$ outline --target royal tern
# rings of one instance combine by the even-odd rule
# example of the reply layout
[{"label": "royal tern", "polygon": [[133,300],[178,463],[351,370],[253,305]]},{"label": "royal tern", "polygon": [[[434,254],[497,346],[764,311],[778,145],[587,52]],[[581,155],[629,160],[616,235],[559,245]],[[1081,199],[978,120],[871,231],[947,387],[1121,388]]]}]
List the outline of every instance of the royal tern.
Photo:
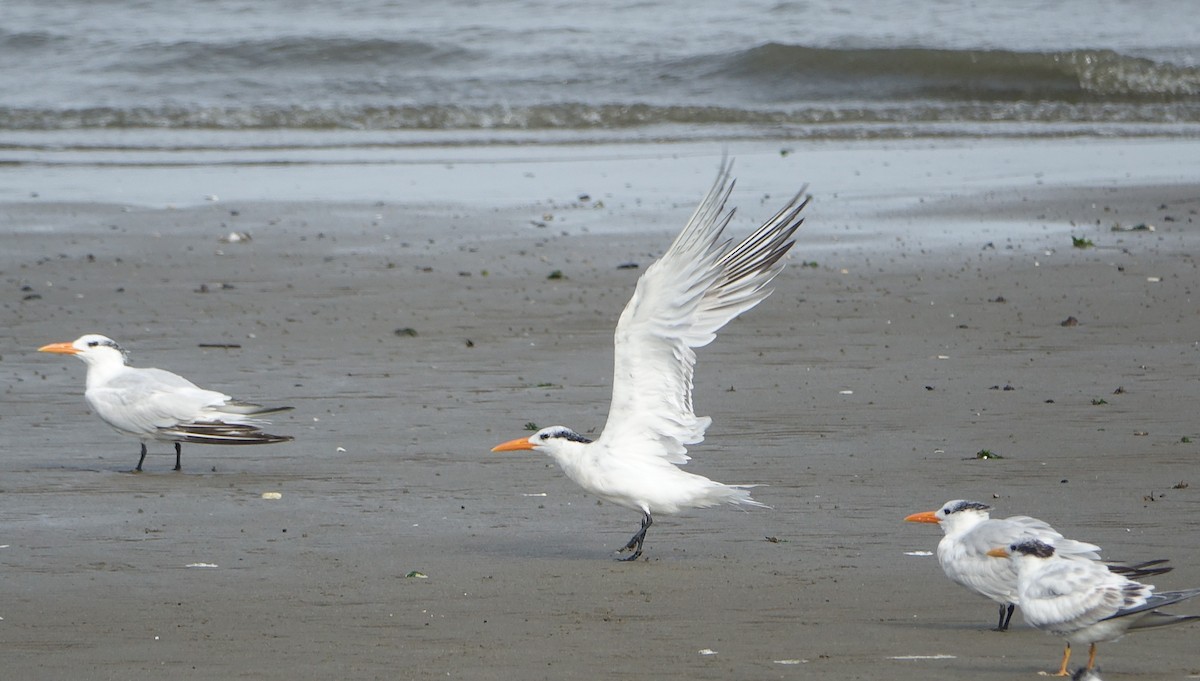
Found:
[{"label": "royal tern", "polygon": [[599,498],[642,513],[641,527],[619,552],[633,551],[625,560],[637,560],[655,513],[672,514],[686,508],[705,508],[723,503],[764,506],[750,497],[747,485],[727,485],[676,468],[688,461],[686,445],[700,443],[712,419],[694,415],[692,384],[696,348],[710,344],[718,330],[769,295],[768,283],[784,268],[783,257],[794,243],[790,238],[802,222],[800,214],[809,201],[803,189],[769,220],[735,246],[721,235],[734,214],[724,208],[734,184],[724,164],[714,185],[668,250],[642,274],[616,326],[613,390],[608,419],[600,436],[594,441],[563,426],[552,426],[496,446],[492,451],[536,450],[550,455],[569,478]]},{"label": "royal tern", "polygon": [[[906,517],[906,521],[938,524],[945,534],[937,546],[938,562],[947,576],[960,585],[999,604],[999,619],[996,630],[1007,630],[1015,608],[1019,604],[1016,567],[1012,563],[991,559],[986,552],[997,546],[1006,546],[1024,538],[1038,539],[1054,546],[1061,557],[1094,560],[1099,559],[1100,546],[1065,538],[1045,521],[1027,516],[1016,516],[1000,519],[990,519],[990,506],[979,501],[953,500],[945,503],[938,510],[915,513]],[[1134,576],[1144,576],[1166,572],[1172,568],[1161,566],[1164,561],[1150,561],[1132,566],[1112,565],[1113,569]]]},{"label": "royal tern", "polygon": [[87,334],[72,342],[54,343],[39,348],[40,352],[75,355],[87,364],[85,399],[94,412],[105,422],[120,432],[137,437],[141,442],[141,455],[135,471],[140,472],[147,453],[146,443],[152,440],[174,442],[176,458],[175,470],[180,470],[181,443],[236,445],[263,444],[291,441],[292,437],[267,434],[259,429],[267,423],[259,417],[292,409],[288,407],[265,408],[259,405],[236,400],[222,393],[201,388],[181,376],[156,368],[138,368],[127,366],[127,354],[115,341],[103,335]]},{"label": "royal tern", "polygon": [[1094,669],[1097,642],[1117,640],[1131,630],[1165,626],[1199,620],[1200,616],[1179,616],[1161,612],[1157,608],[1180,602],[1200,595],[1200,589],[1153,593],[1155,587],[1135,581],[1111,571],[1103,563],[1065,558],[1057,554],[1056,547],[1036,539],[1024,539],[1006,546],[993,547],[987,554],[1014,564],[1018,573],[1018,593],[1025,620],[1033,627],[1059,635],[1068,641],[1057,676],[1067,676],[1072,644],[1090,643],[1087,670]]}]

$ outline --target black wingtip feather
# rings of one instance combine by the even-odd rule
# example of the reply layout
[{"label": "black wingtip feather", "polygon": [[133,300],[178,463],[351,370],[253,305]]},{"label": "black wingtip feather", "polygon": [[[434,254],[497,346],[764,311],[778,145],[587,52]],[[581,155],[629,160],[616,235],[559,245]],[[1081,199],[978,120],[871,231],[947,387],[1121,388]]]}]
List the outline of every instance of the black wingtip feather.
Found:
[{"label": "black wingtip feather", "polygon": [[258,427],[240,424],[228,424],[220,422],[199,422],[160,429],[160,433],[175,441],[196,444],[243,445],[269,444],[292,441],[294,437],[277,435],[263,432]]}]

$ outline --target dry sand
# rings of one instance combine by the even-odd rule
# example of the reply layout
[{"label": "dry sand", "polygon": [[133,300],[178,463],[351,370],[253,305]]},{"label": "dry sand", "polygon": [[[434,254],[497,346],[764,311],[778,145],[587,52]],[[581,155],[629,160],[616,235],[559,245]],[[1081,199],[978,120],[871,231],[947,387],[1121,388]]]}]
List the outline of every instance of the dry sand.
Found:
[{"label": "dry sand", "polygon": [[[0,644],[5,678],[465,679],[1014,679],[1054,667],[1061,642],[1019,622],[1006,635],[989,631],[996,609],[947,581],[929,555],[941,533],[900,519],[956,497],[990,500],[1000,514],[1033,514],[1121,559],[1172,558],[1176,571],[1155,579],[1162,589],[1200,586],[1200,438],[1195,399],[1200,371],[1199,185],[1183,181],[1148,185],[1117,168],[1103,185],[1089,181],[1088,145],[1078,143],[1079,183],[1042,184],[1034,172],[896,203],[879,186],[822,192],[820,171],[808,170],[818,200],[773,297],[729,326],[699,357],[695,405],[714,422],[688,469],[722,481],[765,484],[754,495],[773,510],[713,509],[657,519],[640,563],[617,563],[612,554],[637,527],[637,514],[589,499],[542,457],[487,452],[532,422],[598,430],[607,409],[612,327],[641,270],[662,251],[691,208],[675,196],[684,184],[698,201],[717,164],[712,155],[660,196],[640,185],[517,205],[261,200],[170,208],[34,199],[0,205],[3,330],[0,477]],[[32,351],[86,332],[103,332],[126,344],[136,365],[164,367],[246,399],[296,406],[270,429],[297,437],[292,444],[254,448],[184,446],[183,472],[173,472],[169,446],[157,446],[136,476],[137,444],[111,431],[86,411],[82,363]],[[1107,679],[1176,679],[1200,676],[1195,626],[1141,634],[1100,648]],[[775,176],[773,187],[740,184],[738,231],[771,212],[792,179]],[[253,235],[246,244],[217,241],[237,229]],[[750,170],[775,162],[765,155],[738,161]],[[1094,248],[1072,248],[1071,235],[1092,240]],[[1153,225],[1154,231],[1111,231],[1116,226]],[[985,448],[1004,458],[975,460]]]}]

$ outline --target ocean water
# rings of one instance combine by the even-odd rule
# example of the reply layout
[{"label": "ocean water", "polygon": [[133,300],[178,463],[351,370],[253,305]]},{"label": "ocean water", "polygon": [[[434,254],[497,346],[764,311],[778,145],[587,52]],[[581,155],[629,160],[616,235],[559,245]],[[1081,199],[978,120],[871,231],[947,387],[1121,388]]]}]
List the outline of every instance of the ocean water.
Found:
[{"label": "ocean water", "polygon": [[368,0],[345,2],[291,0],[3,0],[0,4],[0,162],[28,163],[53,157],[68,163],[72,150],[268,149],[665,140],[914,138],[952,136],[1197,136],[1200,125],[1200,9],[1192,0],[1086,0],[979,2],[960,0],[741,0],[737,3],[683,0],[588,3],[565,0],[452,1]]}]

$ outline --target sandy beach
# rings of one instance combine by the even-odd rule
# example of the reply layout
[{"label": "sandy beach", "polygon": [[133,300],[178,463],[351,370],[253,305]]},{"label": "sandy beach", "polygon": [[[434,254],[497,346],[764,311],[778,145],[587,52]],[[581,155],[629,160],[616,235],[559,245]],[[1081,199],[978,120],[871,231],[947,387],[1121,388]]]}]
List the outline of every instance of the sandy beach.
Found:
[{"label": "sandy beach", "polygon": [[[956,497],[991,502],[999,515],[1032,514],[1120,559],[1170,558],[1176,570],[1153,580],[1162,590],[1200,586],[1200,433],[1194,404],[1200,372],[1200,142],[1083,140],[970,142],[682,145],[419,149],[401,163],[265,167],[252,164],[0,169],[0,274],[4,280],[0,412],[0,647],[7,679],[377,679],[1027,679],[1057,664],[1062,642],[1015,619],[1010,633],[991,632],[996,608],[947,581],[931,554],[941,533],[901,519]],[[723,150],[736,159],[735,234],[745,234],[807,181],[815,201],[774,294],[698,352],[695,411],[714,420],[687,469],[726,483],[761,483],[754,496],[772,509],[712,509],[656,519],[641,562],[616,563],[613,553],[637,527],[638,515],[584,495],[546,457],[488,452],[532,423],[595,432],[605,423],[614,325],[639,275],[667,246],[713,178]],[[132,474],[138,445],[102,425],[83,403],[83,363],[34,351],[92,331],[120,340],[138,366],[159,366],[247,400],[295,406],[270,428],[295,442],[254,448],[184,446],[181,472],[173,472],[170,445],[152,448],[143,474]],[[1105,679],[1200,678],[1195,626],[1180,626],[1099,646]]]}]

